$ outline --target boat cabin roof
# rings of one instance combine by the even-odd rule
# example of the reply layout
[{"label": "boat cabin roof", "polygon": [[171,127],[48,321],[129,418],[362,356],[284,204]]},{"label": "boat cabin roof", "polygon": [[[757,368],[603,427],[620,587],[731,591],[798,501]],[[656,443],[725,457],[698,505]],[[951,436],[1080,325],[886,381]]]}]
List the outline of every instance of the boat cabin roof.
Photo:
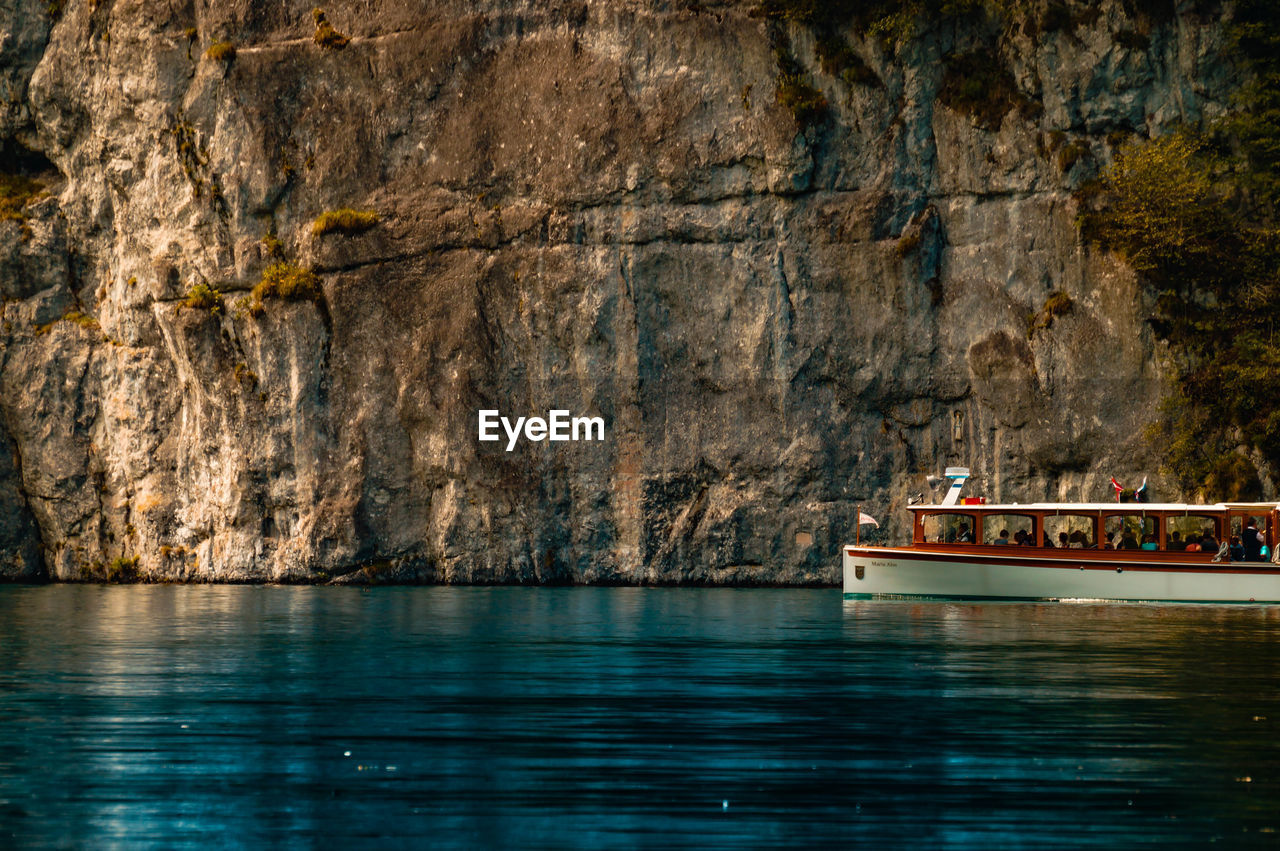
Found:
[{"label": "boat cabin roof", "polygon": [[1160,512],[1174,514],[1214,514],[1232,511],[1245,511],[1268,512],[1280,508],[1280,503],[1219,503],[1213,504],[1110,502],[1094,503],[1061,503],[963,504],[945,505],[937,504],[908,506],[912,512],[945,513],[1021,514],[1026,513],[1084,514],[1113,513],[1138,514]]}]

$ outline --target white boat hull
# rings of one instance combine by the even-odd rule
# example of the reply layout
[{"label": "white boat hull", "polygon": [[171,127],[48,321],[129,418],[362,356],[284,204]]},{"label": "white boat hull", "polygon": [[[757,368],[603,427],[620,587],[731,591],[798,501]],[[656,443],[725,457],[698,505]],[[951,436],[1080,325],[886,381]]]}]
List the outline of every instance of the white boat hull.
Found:
[{"label": "white boat hull", "polygon": [[918,550],[845,546],[843,558],[843,592],[848,597],[928,597],[957,598],[1221,602],[1280,602],[1280,569],[1268,564],[1242,563],[1183,565],[1130,562],[1121,565],[1083,560],[1076,562],[987,555],[959,557],[951,553],[931,553]]}]

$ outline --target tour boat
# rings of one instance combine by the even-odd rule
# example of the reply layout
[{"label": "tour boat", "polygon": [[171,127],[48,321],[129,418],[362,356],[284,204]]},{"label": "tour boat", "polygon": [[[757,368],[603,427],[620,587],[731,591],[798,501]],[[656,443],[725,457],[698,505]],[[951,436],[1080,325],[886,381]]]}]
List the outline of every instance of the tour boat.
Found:
[{"label": "tour boat", "polygon": [[[1266,560],[1275,549],[1274,533],[1280,526],[1280,503],[1217,503],[1212,505],[1132,502],[1071,504],[1067,503],[987,504],[983,499],[958,500],[968,470],[948,468],[953,487],[943,503],[908,506],[913,515],[912,544],[903,547],[845,545],[843,555],[843,592],[849,598],[907,597],[1066,600],[1226,602],[1280,603],[1280,565]],[[1231,553],[1231,538],[1252,539]],[[875,522],[862,514],[860,522]]]}]

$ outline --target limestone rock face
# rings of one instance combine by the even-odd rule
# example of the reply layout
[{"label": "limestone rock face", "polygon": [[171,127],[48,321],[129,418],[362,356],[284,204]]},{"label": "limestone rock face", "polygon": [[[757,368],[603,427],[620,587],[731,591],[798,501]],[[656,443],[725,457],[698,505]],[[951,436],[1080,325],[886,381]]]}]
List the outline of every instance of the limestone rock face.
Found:
[{"label": "limestone rock face", "polygon": [[[1107,477],[1158,475],[1140,435],[1165,387],[1141,289],[1117,259],[1086,249],[1075,228],[1073,191],[1112,157],[1118,140],[1223,111],[1229,92],[1217,23],[1187,13],[1165,22],[1130,20],[1118,1],[1070,31],[1003,34],[943,24],[894,52],[843,33],[879,81],[853,82],[821,72],[811,31],[750,15],[750,4],[410,2],[367,0],[326,4],[326,19],[351,41],[340,50],[318,45],[310,2],[68,0],[55,20],[45,0],[0,1],[1,166],[39,178],[48,193],[23,207],[24,221],[0,221],[0,575],[217,581],[636,582],[834,583],[840,544],[853,538],[858,506],[882,519],[886,539],[904,535],[906,500],[945,464],[969,464],[977,491],[1000,500],[1107,498]],[[1009,111],[995,130],[938,101],[947,54],[993,51],[1033,108]],[[479,442],[480,409],[516,419],[559,409],[606,420],[602,442]],[[805,128],[778,101],[774,46],[783,39],[830,104],[825,119]],[[266,266],[281,261],[318,273],[321,298],[250,298]],[[314,235],[311,223],[325,210],[376,210],[380,221],[365,232]],[[222,293],[214,309],[183,305],[197,283]],[[1113,34],[1127,27],[1148,32],[1146,49],[1119,47]],[[209,46],[230,41],[235,55],[210,59]]]}]

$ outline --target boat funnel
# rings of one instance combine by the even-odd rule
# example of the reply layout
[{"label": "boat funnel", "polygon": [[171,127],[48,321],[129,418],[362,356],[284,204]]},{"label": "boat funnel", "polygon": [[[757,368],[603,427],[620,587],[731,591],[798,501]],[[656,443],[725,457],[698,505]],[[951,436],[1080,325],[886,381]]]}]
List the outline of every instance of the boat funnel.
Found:
[{"label": "boat funnel", "polygon": [[960,493],[966,480],[970,474],[969,468],[961,467],[948,467],[945,471],[944,475],[952,480],[951,486],[946,496],[941,504],[948,506],[958,504]]}]

